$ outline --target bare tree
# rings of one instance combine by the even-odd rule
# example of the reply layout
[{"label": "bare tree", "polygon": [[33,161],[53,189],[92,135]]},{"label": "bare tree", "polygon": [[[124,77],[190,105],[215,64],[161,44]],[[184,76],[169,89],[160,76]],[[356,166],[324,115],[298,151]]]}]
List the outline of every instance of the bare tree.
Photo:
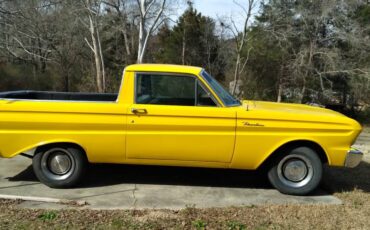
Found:
[{"label": "bare tree", "polygon": [[7,53],[8,57],[11,57],[16,60],[20,60],[32,64],[33,68],[34,77],[37,77],[36,72],[44,73],[48,63],[53,62],[51,43],[55,40],[56,32],[52,30],[52,26],[51,23],[44,23],[49,20],[53,22],[53,13],[58,2],[51,1],[42,1],[38,4],[37,2],[28,2],[20,3],[8,1],[4,1],[0,11],[2,28],[0,32],[2,36],[2,40],[0,48]]},{"label": "bare tree", "polygon": [[166,4],[167,0],[136,0],[139,7],[140,18],[139,19],[139,41],[138,48],[137,63],[142,63],[144,58],[149,40],[153,33],[163,21],[163,14],[167,6]]},{"label": "bare tree", "polygon": [[236,51],[236,58],[233,84],[231,92],[234,96],[235,95],[237,87],[240,77],[244,70],[249,58],[250,48],[248,49],[246,57],[244,57],[243,52],[245,48],[248,44],[247,44],[250,40],[248,34],[250,27],[250,23],[253,9],[254,9],[256,4],[256,0],[247,0],[247,4],[242,4],[234,0],[234,4],[238,5],[243,12],[244,16],[243,30],[239,31],[238,27],[235,21],[231,16],[230,21],[231,25],[227,26],[233,34],[235,38],[236,46],[235,53]]},{"label": "bare tree", "polygon": [[134,37],[135,36],[131,33],[133,24],[135,24],[131,22],[135,19],[135,10],[133,10],[133,5],[135,2],[135,0],[106,0],[101,2],[104,4],[114,12],[115,12],[118,18],[119,22],[116,29],[123,35],[124,45],[125,50],[129,60],[130,58],[134,53],[133,49],[134,49],[133,39],[130,39]]},{"label": "bare tree", "polygon": [[[265,13],[264,17],[268,22],[261,24],[263,29],[276,43],[286,55],[282,55],[280,70],[277,74],[277,102],[282,101],[282,96],[290,94],[290,99],[302,103],[308,100],[322,103],[329,100],[333,100],[334,86],[338,88],[338,84],[337,80],[343,78],[360,78],[368,76],[368,71],[362,67],[359,68],[360,60],[368,57],[366,48],[369,47],[366,36],[363,36],[365,27],[360,27],[353,18],[348,16],[355,13],[357,1],[332,1],[324,2],[316,0],[304,5],[294,4],[287,2],[275,2]],[[350,52],[356,53],[356,64],[352,66],[351,56],[354,55]],[[344,94],[346,94],[346,86],[342,86]],[[346,47],[352,47],[349,53]]]},{"label": "bare tree", "polygon": [[104,60],[101,43],[100,37],[99,24],[99,19],[101,11],[101,7],[102,3],[100,0],[85,0],[85,8],[87,13],[88,21],[86,25],[89,30],[91,38],[90,42],[86,37],[85,40],[88,45],[93,53],[95,62],[96,74],[96,78],[97,88],[98,92],[105,92],[105,71]]},{"label": "bare tree", "polygon": [[87,33],[81,33],[80,30],[85,31],[83,27],[76,18],[76,12],[78,12],[81,7],[81,2],[63,1],[55,11],[56,16],[54,21],[50,23],[54,26],[56,33],[55,40],[50,44],[53,51],[53,57],[56,66],[62,79],[63,91],[68,92],[75,87],[71,83],[71,78],[75,75],[79,75],[77,68],[80,68],[79,61],[84,53],[88,54],[89,50],[83,40]]}]

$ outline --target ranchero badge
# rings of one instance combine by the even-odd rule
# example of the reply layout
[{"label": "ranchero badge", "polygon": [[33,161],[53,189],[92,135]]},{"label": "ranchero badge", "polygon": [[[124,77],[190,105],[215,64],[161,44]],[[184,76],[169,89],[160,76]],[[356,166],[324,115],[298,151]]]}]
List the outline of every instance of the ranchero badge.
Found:
[{"label": "ranchero badge", "polygon": [[244,125],[247,126],[262,127],[264,127],[264,125],[259,123],[253,123],[247,122],[243,122]]}]

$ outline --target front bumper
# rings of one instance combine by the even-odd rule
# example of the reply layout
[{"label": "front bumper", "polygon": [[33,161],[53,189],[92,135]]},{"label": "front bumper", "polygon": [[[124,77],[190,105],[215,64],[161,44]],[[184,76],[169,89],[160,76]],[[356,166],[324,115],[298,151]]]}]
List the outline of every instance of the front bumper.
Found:
[{"label": "front bumper", "polygon": [[348,168],[354,168],[359,165],[363,157],[363,153],[356,149],[352,148],[347,152],[346,161],[345,159],[345,164],[344,166]]}]

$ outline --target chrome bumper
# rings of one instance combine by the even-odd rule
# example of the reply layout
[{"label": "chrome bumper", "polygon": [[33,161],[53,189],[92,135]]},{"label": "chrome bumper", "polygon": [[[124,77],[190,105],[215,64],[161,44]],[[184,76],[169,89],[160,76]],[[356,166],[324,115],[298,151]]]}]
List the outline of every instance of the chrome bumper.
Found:
[{"label": "chrome bumper", "polygon": [[351,148],[347,153],[347,154],[345,162],[345,167],[352,168],[354,168],[359,165],[363,157],[363,153],[357,149]]}]

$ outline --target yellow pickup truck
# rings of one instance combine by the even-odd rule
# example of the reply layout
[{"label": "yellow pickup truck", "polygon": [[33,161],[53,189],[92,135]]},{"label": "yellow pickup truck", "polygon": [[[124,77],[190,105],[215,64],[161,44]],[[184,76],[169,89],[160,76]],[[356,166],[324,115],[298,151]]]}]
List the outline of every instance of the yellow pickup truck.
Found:
[{"label": "yellow pickup truck", "polygon": [[74,186],[82,179],[88,163],[109,163],[224,168],[252,170],[265,168],[271,184],[282,193],[298,195],[308,194],[317,187],[322,177],[322,165],[354,167],[360,163],[363,155],[360,151],[350,148],[361,131],[360,123],[334,111],[306,105],[251,101],[239,101],[231,95],[211,76],[203,68],[186,66],[145,64],[127,66],[125,70],[119,94],[64,93],[32,91],[16,91],[0,93],[0,156],[6,158],[22,155],[33,159],[33,169],[39,180],[50,187],[63,188]]}]

